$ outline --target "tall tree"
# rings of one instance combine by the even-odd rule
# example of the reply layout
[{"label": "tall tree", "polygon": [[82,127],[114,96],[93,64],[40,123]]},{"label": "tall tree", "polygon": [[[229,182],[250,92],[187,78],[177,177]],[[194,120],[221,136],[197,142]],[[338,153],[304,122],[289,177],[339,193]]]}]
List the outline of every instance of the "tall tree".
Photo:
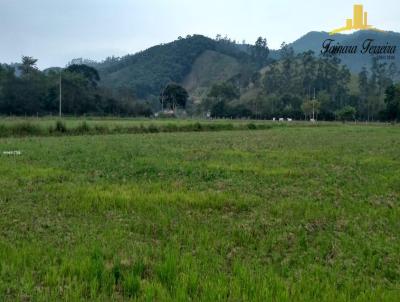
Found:
[{"label": "tall tree", "polygon": [[400,120],[400,86],[399,84],[397,85],[392,85],[387,88],[385,93],[386,113],[388,119],[393,121],[397,121]]},{"label": "tall tree", "polygon": [[100,82],[100,77],[98,71],[95,69],[89,66],[82,64],[74,64],[67,67],[66,70],[68,72],[80,74],[86,78],[89,84],[93,87],[97,87],[99,80]]},{"label": "tall tree", "polygon": [[256,40],[251,52],[253,57],[256,59],[260,66],[261,66],[265,65],[268,61],[269,51],[270,53],[268,46],[266,38],[260,37]]},{"label": "tall tree", "polygon": [[360,113],[365,116],[366,116],[367,120],[369,120],[370,114],[370,110],[368,102],[368,98],[370,90],[368,79],[368,72],[367,70],[364,66],[359,74],[358,79],[358,83],[359,87],[361,104],[360,105],[361,112]]},{"label": "tall tree", "polygon": [[22,61],[20,67],[19,65],[20,72],[21,70],[22,75],[26,75],[32,72],[33,71],[37,71],[37,67],[36,65],[38,60],[33,58],[34,57],[26,56],[22,56]]},{"label": "tall tree", "polygon": [[160,101],[163,105],[164,106],[168,106],[171,110],[175,111],[178,107],[185,108],[188,100],[189,96],[188,92],[181,86],[177,84],[173,83],[168,85],[167,85],[160,95]]}]

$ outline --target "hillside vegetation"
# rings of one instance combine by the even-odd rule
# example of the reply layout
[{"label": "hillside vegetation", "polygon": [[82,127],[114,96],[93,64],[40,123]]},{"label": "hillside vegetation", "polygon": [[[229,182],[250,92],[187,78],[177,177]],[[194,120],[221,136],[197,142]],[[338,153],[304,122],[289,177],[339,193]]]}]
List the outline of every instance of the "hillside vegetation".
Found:
[{"label": "hillside vegetation", "polygon": [[[171,82],[184,83],[191,70],[199,68],[195,63],[199,60],[206,66],[211,66],[215,61],[215,56],[210,56],[209,50],[230,57],[230,60],[223,60],[221,55],[222,61],[215,66],[209,76],[204,75],[196,78],[199,82],[198,87],[204,86],[204,82],[210,81],[210,79],[223,79],[227,69],[234,69],[238,59],[242,62],[251,63],[251,53],[249,45],[233,43],[227,39],[215,40],[199,35],[193,35],[186,38],[181,38],[173,42],[156,46],[142,52],[120,58],[110,58],[103,62],[93,65],[100,71],[104,84],[112,86],[128,86],[134,89],[139,97],[151,94],[158,94],[166,83]],[[312,50],[317,57],[321,52],[323,42],[327,39],[333,39],[342,45],[357,45],[360,52],[365,39],[372,39],[375,45],[396,45],[400,50],[400,34],[392,32],[360,31],[350,34],[339,34],[332,36],[325,32],[314,32],[308,33],[289,45],[297,55]],[[340,55],[340,61],[352,72],[358,74],[364,66],[369,70],[372,66],[372,55],[363,55],[359,53],[354,55]],[[271,50],[270,55],[272,59],[279,60],[282,54],[281,50]],[[388,62],[400,66],[400,56],[395,56],[393,60]],[[192,80],[189,88],[193,88],[194,84]]]},{"label": "hillside vegetation", "polygon": [[227,81],[241,72],[241,63],[236,58],[213,51],[207,50],[196,59],[190,72],[183,81],[183,85],[193,97],[195,102],[200,102],[211,86],[215,83]]},{"label": "hillside vegetation", "polygon": [[[118,59],[111,58],[101,63],[92,65],[99,70],[104,85],[116,87],[123,86],[127,86],[133,89],[138,97],[145,97],[151,95],[159,95],[163,87],[171,82],[182,83],[192,70],[197,60],[204,62],[204,58],[199,57],[207,51],[206,56],[215,62],[215,58],[211,53],[226,59],[224,63],[218,63],[224,73],[224,69],[232,69],[231,64],[236,65],[237,61],[251,63],[252,57],[248,54],[229,41],[221,40],[217,41],[200,35],[193,35],[184,39],[182,38],[167,44],[159,45],[133,55],[129,55]],[[216,78],[220,78],[220,75],[214,73]],[[209,66],[212,62],[206,62]]]}]

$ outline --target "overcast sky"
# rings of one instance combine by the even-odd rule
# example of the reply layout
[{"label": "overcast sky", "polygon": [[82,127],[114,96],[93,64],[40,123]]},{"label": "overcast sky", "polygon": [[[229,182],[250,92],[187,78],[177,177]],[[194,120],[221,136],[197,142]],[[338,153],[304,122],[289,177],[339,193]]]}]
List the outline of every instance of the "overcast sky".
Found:
[{"label": "overcast sky", "polygon": [[[303,1],[273,0],[116,0],[0,0],[0,62],[7,63],[20,61],[21,55],[29,55],[39,59],[39,68],[45,68],[51,66],[63,66],[72,59],[81,57],[101,60],[108,56],[115,55],[119,56],[145,49],[156,44],[164,43],[189,34],[202,34],[213,38],[218,34],[226,35],[239,41],[254,42],[258,36],[266,37],[271,48],[278,48],[283,41],[291,42],[310,31],[329,31],[345,24],[345,18],[352,18],[352,6],[357,2],[340,0],[331,1],[311,0]],[[391,30],[400,32],[400,8],[398,0],[365,0],[361,2],[369,14],[369,23],[381,29]]]}]

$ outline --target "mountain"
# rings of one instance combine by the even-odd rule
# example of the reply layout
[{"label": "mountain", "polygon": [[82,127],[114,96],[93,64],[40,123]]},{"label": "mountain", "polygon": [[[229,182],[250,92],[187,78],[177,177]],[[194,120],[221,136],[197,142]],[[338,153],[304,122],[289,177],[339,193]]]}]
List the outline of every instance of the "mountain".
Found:
[{"label": "mountain", "polygon": [[240,73],[242,66],[257,65],[249,54],[234,43],[227,40],[215,40],[199,35],[192,35],[166,44],[158,45],[133,55],[129,55],[121,58],[109,58],[100,63],[89,63],[99,71],[103,85],[111,87],[131,87],[139,98],[145,98],[151,96],[157,96],[165,85],[171,82],[184,83],[188,90],[193,91],[202,86],[209,86],[213,80],[226,80]]},{"label": "mountain", "polygon": [[[369,54],[361,54],[363,43],[368,39],[372,39],[373,41],[371,45],[380,46],[392,45],[397,47],[396,53],[400,52],[400,33],[390,32],[368,31],[358,31],[351,34],[340,34],[330,35],[326,32],[317,32],[313,31],[308,33],[302,37],[288,45],[293,48],[296,53],[300,53],[311,50],[317,55],[321,54],[323,42],[328,39],[334,40],[331,45],[352,46],[358,46],[357,54],[343,54],[337,55],[341,60],[343,64],[347,66],[353,73],[357,73],[361,71],[362,67],[370,68],[373,55]],[[393,62],[400,68],[400,55],[395,55],[394,59],[386,60],[389,64]]]},{"label": "mountain", "polygon": [[[262,67],[262,63],[258,62],[251,54],[251,45],[237,44],[227,39],[216,40],[200,35],[193,35],[185,38],[179,38],[172,42],[155,46],[135,54],[119,58],[111,57],[102,62],[87,61],[83,62],[94,67],[99,71],[102,81],[102,85],[113,88],[128,87],[132,89],[139,98],[146,99],[157,96],[167,83],[174,82],[182,84],[194,98],[200,99],[207,91],[212,84],[219,81],[234,80],[240,78],[250,78],[252,74]],[[343,54],[337,55],[346,66],[355,74],[359,73],[364,65],[368,69],[371,65],[372,54],[360,54],[364,40],[373,39],[373,45],[394,45],[400,50],[400,34],[394,32],[360,31],[349,34],[342,34],[330,35],[326,32],[312,31],[288,45],[294,49],[295,53],[300,53],[311,50],[317,55],[321,55],[322,46],[325,40],[332,39],[332,45],[352,46],[357,45],[359,51],[355,54]],[[271,50],[269,58],[278,60],[280,56],[280,50]],[[389,63],[393,62],[400,67],[400,56],[395,56],[394,60],[384,60]]]}]

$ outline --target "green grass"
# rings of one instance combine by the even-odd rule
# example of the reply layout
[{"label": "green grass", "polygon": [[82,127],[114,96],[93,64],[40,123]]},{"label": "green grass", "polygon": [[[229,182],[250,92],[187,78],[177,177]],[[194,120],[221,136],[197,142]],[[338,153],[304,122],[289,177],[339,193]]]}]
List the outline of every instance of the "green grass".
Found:
[{"label": "green grass", "polygon": [[[129,134],[122,135],[0,138],[0,301],[107,301],[111,300],[170,301],[398,301],[400,296],[400,127],[333,125],[329,127],[294,127],[274,127],[268,130],[177,133]],[[2,151],[21,150],[22,156],[5,156]]]},{"label": "green grass", "polygon": [[186,120],[172,119],[121,119],[93,118],[83,119],[69,118],[60,120],[51,118],[28,118],[24,119],[20,118],[3,118],[0,122],[0,137],[50,136],[82,135],[117,134],[156,133],[161,132],[188,132],[236,130],[264,130],[273,127],[278,127],[287,126],[287,124],[280,124],[267,121],[237,120],[208,120],[190,119]]},{"label": "green grass", "polygon": [[[340,122],[319,122],[316,125],[306,121],[282,122],[276,122],[265,120],[242,120],[220,119],[216,120],[198,119],[157,119],[135,118],[123,118],[89,117],[84,119],[69,117],[60,119],[51,117],[39,118],[34,118],[4,117],[0,119],[0,138],[9,137],[52,136],[100,135],[123,134],[154,133],[167,132],[201,132],[216,131],[239,130],[264,130],[279,127],[313,127],[342,125]],[[380,123],[369,123],[370,126],[389,126],[389,123],[384,124]],[[359,122],[355,125],[362,126],[367,124]],[[353,122],[347,122],[350,124],[356,124]]]}]

